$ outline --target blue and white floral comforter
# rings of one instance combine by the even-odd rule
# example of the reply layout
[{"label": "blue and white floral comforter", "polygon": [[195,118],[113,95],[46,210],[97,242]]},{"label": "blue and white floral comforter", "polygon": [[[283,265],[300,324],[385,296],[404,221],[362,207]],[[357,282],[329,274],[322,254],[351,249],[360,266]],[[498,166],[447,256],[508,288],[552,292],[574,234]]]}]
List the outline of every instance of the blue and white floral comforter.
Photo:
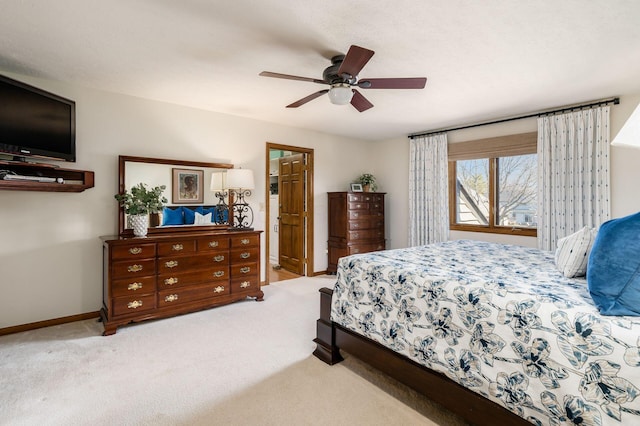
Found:
[{"label": "blue and white floral comforter", "polygon": [[550,425],[580,423],[584,425],[640,425],[640,317],[602,317],[590,298],[585,279],[566,279],[555,267],[553,253],[524,247],[460,240],[425,246],[354,255],[340,259],[332,302],[332,321],[380,343],[494,401],[535,424]]}]

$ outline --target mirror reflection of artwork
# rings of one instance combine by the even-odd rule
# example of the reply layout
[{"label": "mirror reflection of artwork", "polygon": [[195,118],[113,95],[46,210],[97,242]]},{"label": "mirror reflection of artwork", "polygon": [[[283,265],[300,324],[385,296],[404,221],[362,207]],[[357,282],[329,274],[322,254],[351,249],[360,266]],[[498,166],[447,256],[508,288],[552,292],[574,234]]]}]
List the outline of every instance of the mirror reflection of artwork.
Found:
[{"label": "mirror reflection of artwork", "polygon": [[203,203],[204,196],[203,177],[203,170],[180,169],[174,168],[173,171],[173,182],[172,201],[174,204],[178,204],[195,203],[193,204]]}]

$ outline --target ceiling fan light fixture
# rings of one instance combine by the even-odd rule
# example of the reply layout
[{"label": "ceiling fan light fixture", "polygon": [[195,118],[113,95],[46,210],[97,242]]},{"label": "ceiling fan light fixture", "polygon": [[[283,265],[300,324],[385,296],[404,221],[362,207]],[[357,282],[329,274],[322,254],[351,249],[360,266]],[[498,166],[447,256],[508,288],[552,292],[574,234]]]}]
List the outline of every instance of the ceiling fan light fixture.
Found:
[{"label": "ceiling fan light fixture", "polygon": [[353,96],[353,92],[350,86],[346,84],[338,84],[331,87],[328,94],[331,103],[338,105],[345,105],[350,103]]}]

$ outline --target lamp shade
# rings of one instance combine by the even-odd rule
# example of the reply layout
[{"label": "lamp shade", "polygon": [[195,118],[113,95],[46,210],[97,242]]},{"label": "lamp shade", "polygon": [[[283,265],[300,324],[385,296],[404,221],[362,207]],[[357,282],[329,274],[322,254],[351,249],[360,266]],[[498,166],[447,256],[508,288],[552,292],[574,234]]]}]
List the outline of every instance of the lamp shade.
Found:
[{"label": "lamp shade", "polygon": [[332,87],[329,91],[328,95],[331,103],[339,105],[344,105],[349,104],[353,96],[353,92],[350,86],[345,84],[339,84]]},{"label": "lamp shade", "polygon": [[611,145],[618,146],[630,146],[640,148],[640,103],[625,123],[613,140]]},{"label": "lamp shade", "polygon": [[248,169],[229,169],[226,174],[226,187],[230,189],[254,189],[254,180],[253,171]]},{"label": "lamp shade", "polygon": [[214,192],[217,191],[221,191],[225,189],[226,187],[226,172],[213,172],[211,176],[211,180],[210,191]]}]

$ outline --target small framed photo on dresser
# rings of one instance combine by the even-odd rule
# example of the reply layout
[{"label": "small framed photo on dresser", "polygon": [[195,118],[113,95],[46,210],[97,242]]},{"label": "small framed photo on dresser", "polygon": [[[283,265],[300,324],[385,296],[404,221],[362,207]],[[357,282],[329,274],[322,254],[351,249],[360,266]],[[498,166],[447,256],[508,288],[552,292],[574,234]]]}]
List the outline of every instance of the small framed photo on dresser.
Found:
[{"label": "small framed photo on dresser", "polygon": [[351,183],[350,186],[351,192],[363,192],[363,189],[362,184],[358,183]]}]

